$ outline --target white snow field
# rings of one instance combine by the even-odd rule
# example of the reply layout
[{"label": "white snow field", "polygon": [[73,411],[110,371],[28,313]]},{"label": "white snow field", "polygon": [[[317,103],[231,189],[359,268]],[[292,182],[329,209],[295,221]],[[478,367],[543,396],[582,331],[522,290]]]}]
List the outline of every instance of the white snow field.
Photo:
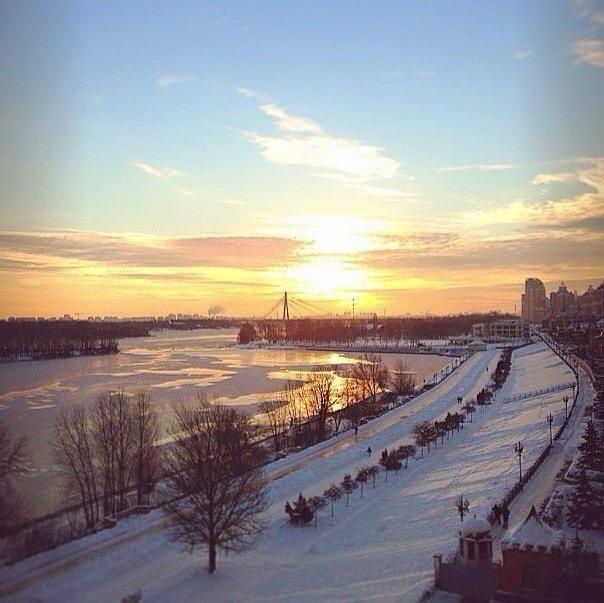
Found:
[{"label": "white snow field", "polygon": [[[337,503],[333,520],[328,509],[321,512],[318,527],[296,528],[286,523],[283,505],[301,491],[306,495],[321,493],[327,486],[368,463],[366,452],[368,445],[375,451],[371,461],[376,464],[381,449],[409,441],[412,426],[422,420],[433,420],[458,408],[457,396],[473,397],[487,382],[501,351],[493,349],[475,355],[437,386],[411,402],[363,426],[356,437],[349,432],[270,465],[268,471],[272,478],[270,524],[255,548],[238,556],[219,556],[217,573],[211,577],[204,572],[206,558],[203,550],[190,554],[169,539],[160,510],[121,522],[118,526],[0,570],[0,595],[11,601],[116,601],[140,588],[144,601],[414,601],[432,584],[432,554],[454,550],[459,519],[452,499],[461,493],[470,500],[470,513],[486,514],[517,479],[518,465],[513,444],[521,439],[525,448],[523,462],[527,469],[549,441],[547,415],[553,413],[559,426],[564,414],[563,394],[573,395],[571,389],[504,403],[513,394],[543,389],[574,380],[571,370],[543,344],[533,344],[515,353],[509,378],[494,400],[483,412],[478,411],[462,431],[420,458],[410,461],[408,469],[389,476],[387,484],[380,474],[375,492],[369,484],[362,499],[354,492],[347,509],[344,500]],[[552,479],[540,479],[541,470],[535,475],[536,495],[550,488]],[[555,454],[549,469],[553,477],[557,466]],[[571,421],[569,428],[572,433],[580,421]],[[527,498],[532,488],[529,484],[521,496]],[[580,395],[580,406],[589,397]],[[529,501],[518,505],[518,514]]]}]

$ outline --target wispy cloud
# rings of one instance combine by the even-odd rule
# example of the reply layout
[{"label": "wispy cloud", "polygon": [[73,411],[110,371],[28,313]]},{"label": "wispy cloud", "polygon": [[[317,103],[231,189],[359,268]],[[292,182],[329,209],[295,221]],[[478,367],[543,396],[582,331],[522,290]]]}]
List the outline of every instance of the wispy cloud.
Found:
[{"label": "wispy cloud", "polygon": [[589,164],[582,164],[576,171],[538,174],[533,180],[533,185],[541,185],[553,183],[574,183],[586,185],[590,189],[573,197],[557,200],[544,200],[518,199],[504,205],[467,214],[468,221],[475,224],[486,225],[519,225],[529,227],[545,226],[555,229],[562,229],[582,221],[595,223],[604,217],[604,158],[595,159]]},{"label": "wispy cloud", "polygon": [[[263,236],[211,236],[165,237],[134,233],[109,233],[75,230],[51,230],[47,231],[0,231],[0,258],[34,261],[44,261],[46,265],[67,260],[71,262],[86,263],[137,268],[163,267],[167,268],[204,267],[251,267],[266,266],[283,260],[301,246],[300,242],[285,237]],[[245,254],[240,253],[242,249],[246,250]]]},{"label": "wispy cloud", "polygon": [[574,0],[574,4],[578,14],[582,17],[587,18],[595,25],[600,25],[604,24],[604,10],[601,8],[594,8],[594,2],[588,0]]},{"label": "wispy cloud", "polygon": [[436,169],[437,171],[442,172],[473,171],[498,171],[514,169],[520,167],[516,164],[503,164],[472,164],[449,166],[442,166]]},{"label": "wispy cloud", "polygon": [[310,118],[293,114],[273,103],[259,105],[261,111],[275,120],[276,127],[288,134],[276,136],[266,135],[255,132],[244,132],[245,138],[258,146],[263,157],[270,162],[282,165],[294,165],[310,167],[324,171],[319,174],[340,178],[347,178],[349,185],[354,178],[358,184],[374,180],[394,178],[400,166],[397,160],[386,155],[381,147],[347,138],[332,135],[326,132],[324,128]]},{"label": "wispy cloud", "polygon": [[247,98],[259,98],[261,95],[254,90],[246,87],[241,86],[237,86],[236,90],[239,94]]},{"label": "wispy cloud", "polygon": [[604,67],[604,39],[588,38],[582,38],[573,42],[571,49],[576,58],[576,63],[586,63],[598,67]]},{"label": "wispy cloud", "polygon": [[168,168],[156,167],[146,163],[137,161],[131,162],[131,163],[135,168],[144,173],[158,179],[169,180],[175,178],[184,177],[184,173],[182,171],[172,168]]},{"label": "wispy cloud", "polygon": [[517,50],[514,54],[514,58],[518,60],[522,60],[528,57],[532,54],[532,50]]},{"label": "wispy cloud", "polygon": [[261,104],[260,109],[267,115],[275,119],[279,129],[289,132],[295,132],[299,133],[304,132],[319,134],[323,133],[322,127],[310,119],[305,117],[293,115],[287,112],[280,107],[274,104]]},{"label": "wispy cloud", "polygon": [[157,86],[164,88],[169,87],[174,85],[187,83],[195,81],[197,78],[194,76],[184,74],[174,73],[167,73],[169,74],[164,74],[158,77],[156,81]]},{"label": "wispy cloud", "polygon": [[185,188],[179,188],[178,187],[177,192],[184,196],[189,197],[193,196],[194,192],[190,190]]}]

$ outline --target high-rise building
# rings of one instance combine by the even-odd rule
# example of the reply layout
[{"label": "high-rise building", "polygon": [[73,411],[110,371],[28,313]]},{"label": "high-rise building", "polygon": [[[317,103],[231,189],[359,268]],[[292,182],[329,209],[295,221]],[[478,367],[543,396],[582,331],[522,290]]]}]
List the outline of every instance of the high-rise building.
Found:
[{"label": "high-rise building", "polygon": [[564,282],[562,282],[557,291],[551,291],[549,300],[550,306],[550,314],[553,316],[557,316],[572,315],[576,313],[577,307],[577,294],[570,292]]},{"label": "high-rise building", "polygon": [[528,278],[525,282],[525,291],[522,295],[521,299],[522,311],[522,319],[527,322],[539,322],[545,318],[547,313],[547,300],[545,288],[543,282],[536,278]]}]

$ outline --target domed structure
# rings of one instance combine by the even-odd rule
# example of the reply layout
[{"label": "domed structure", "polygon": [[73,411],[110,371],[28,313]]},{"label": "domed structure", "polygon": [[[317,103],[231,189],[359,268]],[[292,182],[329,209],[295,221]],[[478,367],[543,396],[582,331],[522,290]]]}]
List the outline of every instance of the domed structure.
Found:
[{"label": "domed structure", "polygon": [[484,518],[479,518],[474,517],[466,519],[462,524],[460,531],[463,537],[464,536],[483,534],[491,531],[491,525],[489,521]]},{"label": "domed structure", "polygon": [[465,520],[462,524],[459,533],[459,551],[460,561],[465,564],[490,564],[492,559],[492,546],[491,525],[489,521],[484,518],[478,518],[474,516]]}]

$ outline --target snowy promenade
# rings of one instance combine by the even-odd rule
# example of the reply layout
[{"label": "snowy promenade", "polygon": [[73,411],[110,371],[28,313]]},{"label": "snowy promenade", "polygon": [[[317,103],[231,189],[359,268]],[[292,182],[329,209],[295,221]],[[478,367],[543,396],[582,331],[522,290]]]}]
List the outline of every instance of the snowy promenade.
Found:
[{"label": "snowy promenade", "polygon": [[[573,374],[560,359],[542,344],[535,344],[531,354],[514,355],[511,375],[491,406],[475,414],[473,422],[423,458],[411,461],[408,470],[390,476],[387,484],[381,475],[376,489],[366,488],[363,500],[355,492],[347,509],[342,501],[336,505],[334,520],[325,511],[321,514],[318,528],[295,529],[285,523],[283,504],[301,491],[308,495],[322,492],[330,483],[368,463],[365,451],[369,444],[378,455],[381,449],[409,441],[412,426],[421,420],[433,420],[458,409],[457,396],[472,397],[485,385],[501,351],[492,350],[476,355],[442,383],[411,402],[362,427],[357,437],[348,433],[270,465],[269,472],[274,479],[271,490],[271,524],[255,549],[237,557],[219,557],[217,574],[211,578],[201,570],[206,558],[200,553],[189,555],[167,539],[160,512],[128,520],[114,528],[0,570],[0,594],[12,601],[118,601],[126,594],[142,588],[144,601],[353,601],[357,600],[414,601],[432,582],[432,554],[455,549],[455,531],[459,523],[452,499],[461,492],[470,500],[470,513],[486,513],[516,481],[518,468],[512,445],[521,439],[525,447],[524,463],[527,468],[549,441],[546,417],[551,412],[556,417],[554,428],[564,417],[563,390],[503,404],[510,396],[570,382]],[[512,506],[513,518],[528,503],[530,484]],[[572,420],[565,437],[574,435],[579,421]],[[548,473],[537,493],[545,492],[550,481]],[[565,450],[564,437],[558,444]]]}]

